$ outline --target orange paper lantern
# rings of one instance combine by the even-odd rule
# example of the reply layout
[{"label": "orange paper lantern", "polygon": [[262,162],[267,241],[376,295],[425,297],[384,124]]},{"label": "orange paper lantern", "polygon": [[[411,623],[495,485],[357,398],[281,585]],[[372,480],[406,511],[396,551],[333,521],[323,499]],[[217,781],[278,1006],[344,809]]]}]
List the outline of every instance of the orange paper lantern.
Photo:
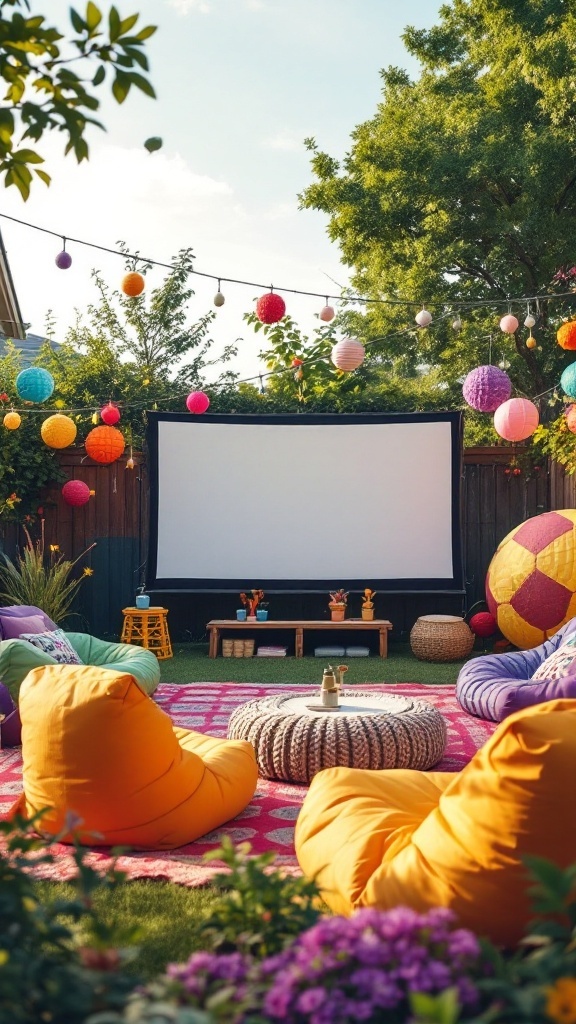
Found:
[{"label": "orange paper lantern", "polygon": [[574,320],[563,323],[557,331],[557,342],[564,350],[576,350],[576,320]]},{"label": "orange paper lantern", "polygon": [[122,280],[121,285],[122,290],[128,297],[136,297],[143,292],[145,285],[145,280],[143,276],[137,272],[133,271],[126,274]]},{"label": "orange paper lantern", "polygon": [[45,444],[50,447],[56,449],[62,449],[72,444],[75,439],[77,432],[77,428],[74,422],[70,417],[59,413],[50,416],[44,420],[41,426],[41,436]]},{"label": "orange paper lantern", "polygon": [[13,411],[6,414],[3,419],[3,423],[4,427],[10,430],[15,430],[19,428],[21,423],[21,419],[20,415],[16,412]]},{"label": "orange paper lantern", "polygon": [[124,436],[116,427],[102,425],[91,430],[85,439],[85,448],[88,455],[96,462],[106,464],[116,461],[123,453],[125,446]]}]

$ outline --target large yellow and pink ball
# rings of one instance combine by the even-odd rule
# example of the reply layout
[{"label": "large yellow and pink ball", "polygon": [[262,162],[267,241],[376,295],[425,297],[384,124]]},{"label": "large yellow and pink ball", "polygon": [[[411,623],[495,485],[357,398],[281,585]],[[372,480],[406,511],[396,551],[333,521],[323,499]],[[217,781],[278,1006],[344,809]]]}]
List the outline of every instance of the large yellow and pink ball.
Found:
[{"label": "large yellow and pink ball", "polygon": [[489,609],[496,619],[498,627],[506,639],[519,648],[532,648],[541,644],[576,614],[576,508],[540,514],[527,520],[510,532],[501,542],[489,565],[486,581],[486,597]]}]

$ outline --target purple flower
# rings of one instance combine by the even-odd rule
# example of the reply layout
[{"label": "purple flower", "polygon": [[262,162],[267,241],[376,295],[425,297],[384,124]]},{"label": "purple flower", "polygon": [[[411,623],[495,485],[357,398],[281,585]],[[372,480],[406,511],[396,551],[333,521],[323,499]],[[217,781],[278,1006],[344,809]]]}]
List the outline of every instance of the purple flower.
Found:
[{"label": "purple flower", "polygon": [[311,1014],[322,1006],[326,998],[326,990],[320,987],[305,989],[297,998],[295,1002],[295,1007],[298,1012],[305,1014]]}]

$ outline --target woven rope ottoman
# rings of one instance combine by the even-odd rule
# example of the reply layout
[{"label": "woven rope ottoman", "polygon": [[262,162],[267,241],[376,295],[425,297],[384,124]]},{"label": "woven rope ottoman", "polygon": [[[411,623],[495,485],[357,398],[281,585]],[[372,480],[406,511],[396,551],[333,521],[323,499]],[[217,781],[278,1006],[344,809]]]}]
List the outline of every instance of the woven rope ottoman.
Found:
[{"label": "woven rope ottoman", "polygon": [[339,709],[312,711],[309,706],[319,702],[318,694],[283,696],[274,696],[241,704],[230,717],[227,738],[248,740],[254,745],[260,774],[266,778],[307,784],[320,769],[336,766],[344,766],[371,769],[408,768],[426,770],[438,762],[445,751],[447,735],[446,724],[438,710],[424,700],[386,694],[346,691],[341,694]]}]

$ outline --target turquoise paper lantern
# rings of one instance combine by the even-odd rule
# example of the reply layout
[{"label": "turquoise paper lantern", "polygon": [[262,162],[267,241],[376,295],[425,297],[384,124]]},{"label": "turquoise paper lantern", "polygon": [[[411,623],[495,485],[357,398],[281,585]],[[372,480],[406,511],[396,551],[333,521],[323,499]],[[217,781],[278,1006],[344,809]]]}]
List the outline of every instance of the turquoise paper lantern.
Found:
[{"label": "turquoise paper lantern", "polygon": [[55,384],[53,377],[47,370],[36,367],[30,367],[20,372],[16,379],[16,389],[19,396],[22,400],[37,403],[45,402],[52,394],[54,390]]},{"label": "turquoise paper lantern", "polygon": [[566,367],[561,376],[561,380],[560,382],[562,390],[570,397],[576,399],[576,362],[573,362]]}]

